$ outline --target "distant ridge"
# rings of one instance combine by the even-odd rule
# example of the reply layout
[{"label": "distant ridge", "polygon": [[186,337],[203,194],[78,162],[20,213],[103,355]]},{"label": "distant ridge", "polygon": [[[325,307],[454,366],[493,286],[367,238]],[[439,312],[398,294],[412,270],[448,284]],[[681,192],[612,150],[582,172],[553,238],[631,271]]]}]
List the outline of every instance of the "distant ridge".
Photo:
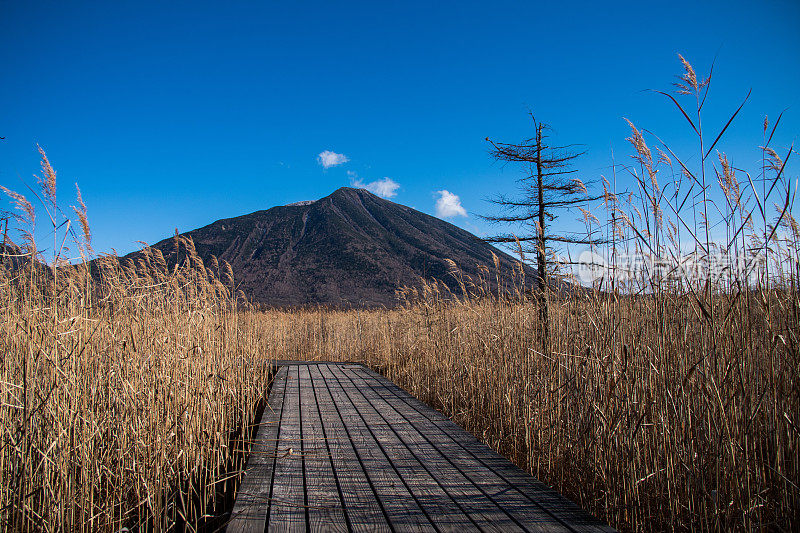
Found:
[{"label": "distant ridge", "polygon": [[[401,286],[418,285],[420,277],[439,279],[456,291],[457,285],[451,274],[447,259],[453,260],[468,275],[477,276],[479,265],[493,267],[492,252],[499,257],[502,269],[509,272],[515,263],[514,259],[461,228],[408,207],[381,198],[363,189],[342,188],[317,201],[298,202],[233,218],[219,220],[201,228],[182,234],[193,239],[198,254],[208,264],[212,254],[231,263],[238,286],[253,301],[272,306],[328,305],[350,307],[391,306],[397,304],[395,292]],[[175,261],[173,238],[155,243],[170,263]]]}]

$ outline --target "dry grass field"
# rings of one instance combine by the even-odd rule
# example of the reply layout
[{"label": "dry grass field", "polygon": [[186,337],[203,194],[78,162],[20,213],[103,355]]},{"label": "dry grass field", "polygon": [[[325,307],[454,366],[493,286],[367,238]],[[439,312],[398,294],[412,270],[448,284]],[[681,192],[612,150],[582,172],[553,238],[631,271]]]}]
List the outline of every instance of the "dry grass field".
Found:
[{"label": "dry grass field", "polygon": [[[159,529],[210,515],[221,482],[242,467],[242,457],[234,453],[232,434],[248,429],[267,387],[267,358],[353,360],[365,362],[454,419],[491,446],[614,525],[628,530],[751,528],[765,526],[794,530],[800,501],[797,321],[797,297],[786,291],[763,291],[718,304],[720,312],[734,317],[713,331],[690,299],[585,295],[551,302],[553,347],[543,354],[535,304],[514,298],[480,295],[447,300],[431,285],[403,309],[366,311],[235,311],[225,288],[187,268],[154,279],[106,260],[107,299],[91,300],[84,271],[78,269],[60,278],[55,302],[22,279],[8,275],[3,281],[2,474],[3,521],[11,529],[54,529],[115,530],[140,524]],[[744,320],[757,321],[758,326],[742,328]]]},{"label": "dry grass field", "polygon": [[[590,289],[548,295],[551,339],[545,346],[537,305],[517,273],[486,270],[485,280],[462,279],[462,291],[453,295],[430,281],[401,292],[402,307],[391,310],[248,311],[225,264],[202,264],[189,241],[176,241],[187,260],[170,269],[159,253],[147,252],[138,264],[121,264],[113,255],[94,263],[64,264],[64,242],[71,242],[73,255],[89,253],[90,236],[84,207],[75,210],[83,231],[73,233],[55,202],[55,174],[43,157],[42,194],[47,223],[62,231],[49,266],[32,260],[37,254],[31,233],[23,236],[21,248],[5,246],[0,281],[0,522],[3,529],[33,531],[197,528],[213,521],[222,492],[243,467],[242,441],[246,442],[267,392],[270,359],[323,359],[363,361],[446,414],[513,461],[618,528],[629,531],[800,529],[800,231],[791,214],[792,184],[784,175],[785,162],[764,143],[764,169],[744,179],[721,153],[700,172],[690,172],[671,154],[652,155],[639,131],[631,127],[637,188],[622,196],[607,181],[604,203],[585,218],[610,236],[603,252],[612,264]],[[623,276],[614,261],[622,255],[653,253],[667,260],[657,269],[644,268]],[[678,260],[689,249],[706,269],[691,276]],[[34,209],[22,196],[12,195],[28,225],[33,223]],[[727,267],[712,276],[712,251],[723,250]],[[688,68],[684,80],[695,92],[703,88]],[[656,175],[659,168],[673,180],[660,185]],[[683,197],[695,181],[703,194]]]},{"label": "dry grass field", "polygon": [[505,456],[616,526],[626,530],[700,529],[715,530],[772,528],[789,530],[796,529],[799,500],[798,365],[797,341],[784,340],[797,334],[797,322],[788,322],[786,294],[772,291],[767,302],[756,299],[721,305],[724,313],[751,314],[764,329],[743,330],[735,320],[711,334],[690,301],[586,297],[553,302],[553,351],[541,353],[536,305],[495,298],[468,298],[456,303],[438,299],[435,294],[401,311],[341,312],[326,311],[251,313],[242,319],[253,322],[266,352],[289,358],[354,359],[366,362],[418,397],[447,414]]},{"label": "dry grass field", "polygon": [[252,427],[256,410],[267,386],[268,368],[253,342],[240,330],[235,305],[226,288],[189,266],[173,272],[151,268],[146,275],[120,265],[114,257],[102,261],[103,280],[100,287],[91,282],[85,267],[59,269],[55,278],[50,270],[24,268],[1,275],[2,313],[0,317],[0,349],[4,355],[0,375],[2,446],[0,454],[0,527],[12,530],[114,530],[139,524],[161,530],[179,522],[197,523],[212,504],[225,476],[242,468],[241,454],[231,453],[236,434]]}]

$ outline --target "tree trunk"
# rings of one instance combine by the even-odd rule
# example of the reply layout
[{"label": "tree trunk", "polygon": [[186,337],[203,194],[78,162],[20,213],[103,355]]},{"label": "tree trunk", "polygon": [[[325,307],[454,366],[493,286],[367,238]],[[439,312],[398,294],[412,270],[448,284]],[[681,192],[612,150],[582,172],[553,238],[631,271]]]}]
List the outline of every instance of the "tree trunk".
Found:
[{"label": "tree trunk", "polygon": [[543,345],[545,354],[549,351],[549,318],[547,296],[548,285],[547,280],[547,276],[545,230],[545,205],[541,154],[542,140],[542,123],[537,126],[536,139],[536,147],[537,153],[536,157],[538,201],[538,215],[537,266],[538,273],[537,288],[538,293],[540,322],[543,329]]}]

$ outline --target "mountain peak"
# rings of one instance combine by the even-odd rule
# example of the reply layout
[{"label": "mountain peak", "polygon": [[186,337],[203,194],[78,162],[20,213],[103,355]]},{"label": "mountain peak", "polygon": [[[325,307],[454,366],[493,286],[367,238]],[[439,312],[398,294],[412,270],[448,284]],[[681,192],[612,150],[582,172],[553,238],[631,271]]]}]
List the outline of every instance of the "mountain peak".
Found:
[{"label": "mountain peak", "polygon": [[[274,306],[317,305],[352,306],[391,306],[397,303],[396,290],[404,286],[418,285],[421,278],[436,278],[458,291],[447,260],[455,261],[465,274],[475,277],[481,276],[479,265],[492,266],[492,253],[499,255],[502,269],[510,270],[515,260],[465,230],[426,214],[379,197],[365,189],[341,187],[321,200],[290,203],[303,209],[272,209],[218,221],[184,235],[193,239],[198,254],[207,263],[212,255],[231,264],[238,285],[252,301]],[[165,255],[168,262],[176,260],[172,238],[153,245]]]},{"label": "mountain peak", "polygon": [[347,197],[362,196],[366,196],[374,198],[381,198],[368,190],[364,188],[346,187],[340,187],[328,196],[332,197],[334,196]]}]

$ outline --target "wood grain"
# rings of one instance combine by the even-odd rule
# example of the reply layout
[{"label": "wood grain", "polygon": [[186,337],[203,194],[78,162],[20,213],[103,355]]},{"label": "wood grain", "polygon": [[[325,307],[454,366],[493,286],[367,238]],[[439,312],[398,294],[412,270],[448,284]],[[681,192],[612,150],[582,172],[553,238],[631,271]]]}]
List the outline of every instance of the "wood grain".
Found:
[{"label": "wood grain", "polygon": [[481,443],[457,425],[378,374],[359,364],[280,361],[269,399],[239,493],[228,530],[237,532],[288,531],[485,531],[489,532],[522,531],[574,531],[609,532],[613,530]]}]

